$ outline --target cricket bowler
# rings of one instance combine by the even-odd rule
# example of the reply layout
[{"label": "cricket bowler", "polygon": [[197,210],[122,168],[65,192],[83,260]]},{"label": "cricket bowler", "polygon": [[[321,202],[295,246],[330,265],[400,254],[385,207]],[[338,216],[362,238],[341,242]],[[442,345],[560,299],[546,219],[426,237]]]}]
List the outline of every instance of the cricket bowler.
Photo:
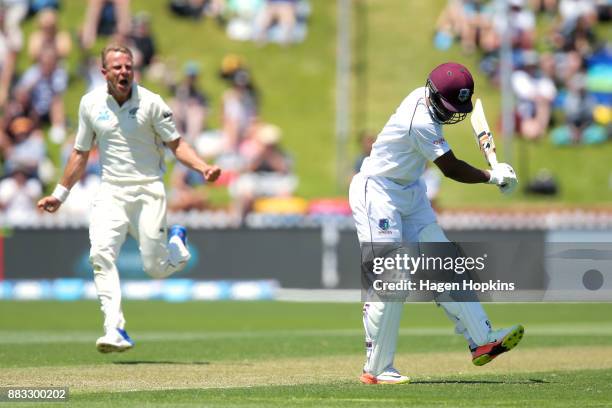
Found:
[{"label": "cricket bowler", "polygon": [[145,272],[155,278],[164,278],[184,268],[190,258],[186,243],[186,229],[180,225],[171,227],[169,242],[166,220],[166,195],[162,177],[164,170],[164,145],[168,147],[179,161],[202,174],[207,181],[214,182],[222,171],[216,166],[206,164],[184,140],[176,130],[171,111],[159,95],[133,83],[133,56],[129,49],[121,45],[108,45],[102,52],[102,72],[107,84],[84,95],[80,102],[78,129],[74,146],[60,181],[51,195],[43,198],[38,202],[38,208],[52,213],[57,211],[85,170],[90,150],[96,142],[100,152],[102,183],[93,203],[89,231],[91,247],[89,260],[93,267],[94,279],[104,318],[104,335],[97,340],[96,347],[102,353],[121,352],[132,348],[134,344],[125,330],[126,321],[122,312],[121,303],[120,281],[116,263],[120,249],[128,233],[138,241]]},{"label": "cricket bowler", "polygon": [[[461,122],[473,108],[474,81],[468,69],[461,64],[449,62],[440,65],[431,72],[424,87],[417,88],[405,98],[378,135],[371,152],[351,182],[349,198],[360,244],[390,242],[394,243],[449,242],[436,220],[436,216],[426,195],[426,188],[420,177],[425,170],[427,161],[435,163],[445,176],[462,183],[488,183],[498,186],[502,192],[512,191],[518,182],[511,165],[502,162],[489,170],[478,169],[457,158],[444,137],[442,126]],[[393,363],[403,302],[366,302],[363,309],[363,319],[367,357],[360,380],[367,384],[396,384],[409,382],[409,378],[401,374],[394,368]],[[479,302],[450,302],[438,302],[455,325],[456,332],[467,339],[474,365],[484,365],[499,355],[514,348],[522,339],[524,330],[521,325],[499,330],[492,330],[488,317]]]}]

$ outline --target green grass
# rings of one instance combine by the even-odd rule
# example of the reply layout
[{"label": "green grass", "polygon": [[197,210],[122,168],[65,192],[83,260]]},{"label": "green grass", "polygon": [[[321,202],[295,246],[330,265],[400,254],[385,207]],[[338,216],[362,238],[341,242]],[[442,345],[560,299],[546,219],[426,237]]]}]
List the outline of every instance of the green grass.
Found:
[{"label": "green grass", "polygon": [[128,395],[122,394],[107,394],[101,398],[93,393],[74,398],[74,402],[104,406],[104,404],[155,404],[173,406],[179,404],[192,405],[196,403],[211,407],[283,407],[287,406],[306,407],[320,406],[331,407],[369,407],[377,405],[432,407],[515,407],[524,404],[541,407],[570,407],[605,406],[610,403],[612,370],[588,370],[570,373],[549,372],[526,375],[505,375],[492,379],[482,376],[416,381],[411,385],[373,389],[353,383],[341,382],[326,385],[258,387],[223,390],[186,390],[171,392],[135,392]]},{"label": "green grass", "polygon": [[100,334],[101,318],[97,303],[85,301],[70,303],[0,301],[0,385],[70,386],[71,405],[82,406],[308,406],[354,407],[382,403],[425,406],[603,406],[612,400],[612,304],[491,304],[485,306],[496,327],[520,322],[526,326],[526,337],[517,349],[484,367],[472,367],[464,340],[454,334],[442,311],[433,304],[407,304],[401,326],[396,365],[414,379],[408,386],[363,387],[357,380],[363,358],[360,304],[261,302],[191,302],[179,304],[149,301],[125,302],[124,307],[130,333],[137,343],[134,349],[123,354],[101,355],[95,351],[94,341]]}]

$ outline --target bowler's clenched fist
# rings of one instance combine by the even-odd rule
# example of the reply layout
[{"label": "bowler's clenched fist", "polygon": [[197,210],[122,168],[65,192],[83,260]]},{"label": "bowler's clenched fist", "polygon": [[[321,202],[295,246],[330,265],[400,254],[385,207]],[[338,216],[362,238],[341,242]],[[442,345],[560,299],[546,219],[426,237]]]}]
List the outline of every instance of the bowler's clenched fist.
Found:
[{"label": "bowler's clenched fist", "polygon": [[211,165],[206,168],[203,173],[204,178],[209,182],[213,182],[217,180],[221,174],[221,169],[217,166],[215,165]]},{"label": "bowler's clenched fist", "polygon": [[62,203],[59,199],[53,196],[46,196],[38,201],[37,206],[40,210],[45,211],[52,213],[58,210]]}]

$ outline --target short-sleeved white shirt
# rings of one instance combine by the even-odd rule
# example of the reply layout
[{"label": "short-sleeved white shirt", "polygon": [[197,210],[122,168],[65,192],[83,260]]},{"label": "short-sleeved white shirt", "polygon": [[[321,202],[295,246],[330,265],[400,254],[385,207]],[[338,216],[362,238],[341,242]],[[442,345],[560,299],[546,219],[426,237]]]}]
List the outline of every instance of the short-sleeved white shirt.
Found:
[{"label": "short-sleeved white shirt", "polygon": [[426,87],[416,89],[405,98],[379,134],[373,146],[369,157],[365,159],[360,169],[361,173],[370,176],[379,176],[386,177],[405,184],[415,182],[424,173],[427,161],[433,161],[451,149],[443,136],[441,125],[433,120],[425,101]]},{"label": "short-sleeved white shirt", "polygon": [[164,143],[178,139],[180,136],[175,127],[171,111],[160,96],[138,85],[133,85],[130,99],[120,106],[107,91],[106,87],[97,88],[82,97],[79,109],[79,125],[74,148],[80,151],[90,151],[95,140],[99,147],[102,172],[102,180],[115,183],[143,183],[160,180],[165,170],[164,157]]}]

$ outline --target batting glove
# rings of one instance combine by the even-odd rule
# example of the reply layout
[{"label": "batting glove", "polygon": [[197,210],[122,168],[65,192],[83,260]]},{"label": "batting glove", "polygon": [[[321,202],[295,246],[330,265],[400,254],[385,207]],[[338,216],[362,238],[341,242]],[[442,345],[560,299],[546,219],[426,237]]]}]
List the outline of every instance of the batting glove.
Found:
[{"label": "batting glove", "polygon": [[518,182],[516,178],[514,178],[507,183],[498,187],[503,194],[510,194],[516,189]]},{"label": "batting glove", "polygon": [[488,183],[493,184],[499,186],[502,193],[507,194],[511,193],[515,189],[518,182],[515,171],[509,164],[505,163],[501,163],[496,166],[490,171],[490,178]]}]

